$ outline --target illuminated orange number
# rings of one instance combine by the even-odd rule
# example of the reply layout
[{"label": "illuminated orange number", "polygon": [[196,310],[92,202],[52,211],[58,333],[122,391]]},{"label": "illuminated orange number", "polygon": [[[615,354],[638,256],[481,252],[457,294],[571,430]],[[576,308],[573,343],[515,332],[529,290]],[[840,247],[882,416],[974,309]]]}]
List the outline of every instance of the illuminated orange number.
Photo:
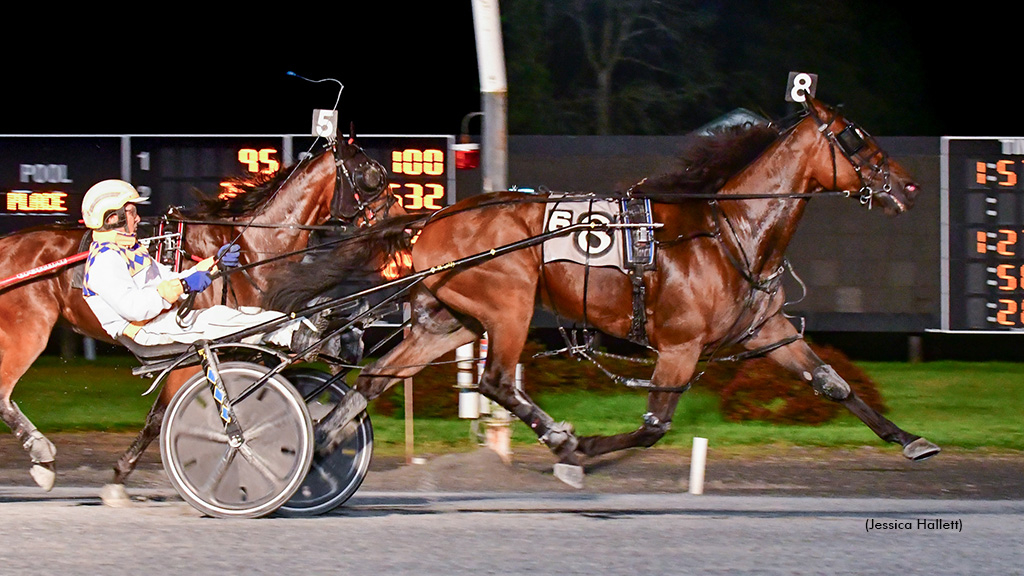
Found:
[{"label": "illuminated orange number", "polygon": [[444,174],[444,152],[436,149],[421,150],[417,149],[392,150],[392,172],[396,174],[415,175],[430,175],[434,176]]},{"label": "illuminated orange number", "polygon": [[238,151],[238,161],[247,166],[247,170],[254,173],[259,171],[259,154],[255,149],[247,148],[243,148]]},{"label": "illuminated orange number", "polygon": [[403,207],[407,209],[414,210],[424,208],[423,185],[408,183],[404,185],[412,191],[404,195],[409,202],[410,203],[403,203]]},{"label": "illuminated orange number", "polygon": [[997,242],[996,249],[997,253],[1004,256],[1016,256],[1013,247],[1017,242],[1017,233],[1013,230],[1001,229],[997,232],[1004,236],[1005,240]]},{"label": "illuminated orange number", "polygon": [[987,184],[987,164],[981,160],[976,163],[976,183],[982,185]]},{"label": "illuminated orange number", "polygon": [[423,169],[425,174],[430,175],[442,175],[444,172],[444,152],[436,149],[423,150]]},{"label": "illuminated orange number", "polygon": [[1011,168],[1014,163],[1012,160],[1001,160],[996,163],[997,172],[1006,178],[998,183],[1000,186],[1009,187],[1015,186],[1017,182],[1017,175]]},{"label": "illuminated orange number", "polygon": [[977,253],[982,254],[987,253],[987,233],[983,231],[976,231],[976,249]]},{"label": "illuminated orange number", "polygon": [[254,173],[264,173],[271,174],[277,171],[280,166],[278,161],[273,156],[277,154],[277,150],[272,148],[266,148],[258,150],[250,148],[243,148],[238,150],[238,161],[246,166],[248,171]]},{"label": "illuminated orange number", "polygon": [[1011,326],[1016,324],[1008,318],[1012,315],[1016,315],[1018,308],[1016,301],[1007,299],[1000,299],[998,302],[1004,307],[997,312],[997,321],[1000,325]]},{"label": "illuminated orange number", "polygon": [[[438,210],[444,207],[439,201],[445,197],[445,189],[443,185],[437,184],[428,184],[424,185],[412,183],[405,183],[402,187],[407,188],[409,192],[399,195],[401,205],[408,210],[417,210],[421,209]],[[393,189],[399,185],[392,185]]]},{"label": "illuminated orange number", "polygon": [[273,157],[277,152],[277,150],[272,148],[264,148],[259,151],[259,161],[267,166],[263,171],[264,173],[271,174],[275,173],[280,168],[280,163]]},{"label": "illuminated orange number", "polygon": [[1011,275],[1016,266],[1009,264],[1002,264],[996,267],[998,279],[1005,281],[999,286],[999,290],[1010,291],[1016,290],[1018,286],[1018,279],[1013,275]]},{"label": "illuminated orange number", "polygon": [[436,201],[443,199],[445,195],[445,190],[443,185],[435,184],[427,184],[426,186],[430,191],[424,198],[423,204],[425,208],[436,210],[440,210],[443,206]]},{"label": "illuminated orange number", "polygon": [[419,175],[423,173],[423,154],[421,150],[413,149],[407,149],[399,151],[392,151],[392,172],[396,174]]}]

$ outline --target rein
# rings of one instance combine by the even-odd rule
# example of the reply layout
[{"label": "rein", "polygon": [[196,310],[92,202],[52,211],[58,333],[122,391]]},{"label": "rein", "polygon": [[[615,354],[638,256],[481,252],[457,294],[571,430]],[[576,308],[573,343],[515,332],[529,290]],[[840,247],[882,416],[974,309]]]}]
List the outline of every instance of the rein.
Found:
[{"label": "rein", "polygon": [[266,228],[292,230],[334,231],[346,226],[332,225],[311,225],[280,223],[259,223],[251,222],[245,225],[241,222],[229,220],[200,220],[170,217],[165,217],[167,222],[197,225],[217,226],[232,227],[245,226],[249,228]]}]

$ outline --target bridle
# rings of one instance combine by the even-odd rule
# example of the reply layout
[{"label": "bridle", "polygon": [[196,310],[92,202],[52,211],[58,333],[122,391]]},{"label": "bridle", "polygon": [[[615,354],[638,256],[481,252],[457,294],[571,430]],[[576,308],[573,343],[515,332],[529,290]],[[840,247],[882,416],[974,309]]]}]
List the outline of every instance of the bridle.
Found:
[{"label": "bridle", "polygon": [[[345,156],[336,141],[331,143],[336,166],[336,185],[330,208],[331,217],[350,222],[361,216],[368,221],[373,219],[374,211],[372,207],[389,188],[389,184],[386,169],[378,162],[367,156],[360,147],[355,145],[350,138],[346,145],[355,151]],[[383,209],[385,213],[398,200],[389,196]],[[349,161],[360,155],[366,159],[353,167],[349,167]],[[345,184],[352,194],[345,194]]]},{"label": "bridle", "polygon": [[[833,190],[837,188],[838,171],[836,153],[837,148],[854,169],[861,185],[857,192],[861,204],[871,209],[875,195],[886,194],[894,203],[901,204],[892,194],[888,154],[875,144],[874,139],[864,130],[854,123],[842,118],[844,124],[837,132],[832,126],[842,117],[836,112],[826,120],[819,117],[815,109],[805,103],[808,112],[814,119],[818,126],[818,131],[828,140],[833,170]],[[882,184],[880,189],[874,188],[871,183],[881,180]],[[880,155],[878,163],[872,160]]]}]

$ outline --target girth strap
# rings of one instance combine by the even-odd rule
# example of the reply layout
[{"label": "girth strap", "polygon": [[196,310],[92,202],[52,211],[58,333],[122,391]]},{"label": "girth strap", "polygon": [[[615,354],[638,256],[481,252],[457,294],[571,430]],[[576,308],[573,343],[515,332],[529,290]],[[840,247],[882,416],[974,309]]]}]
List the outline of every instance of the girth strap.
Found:
[{"label": "girth strap", "polygon": [[[632,285],[633,300],[631,325],[628,339],[637,344],[645,346],[649,344],[646,331],[646,287],[644,281],[645,272],[655,270],[655,245],[653,235],[653,228],[647,227],[625,228],[626,250],[626,266]],[[650,199],[629,197],[621,200],[624,224],[653,224]]]}]

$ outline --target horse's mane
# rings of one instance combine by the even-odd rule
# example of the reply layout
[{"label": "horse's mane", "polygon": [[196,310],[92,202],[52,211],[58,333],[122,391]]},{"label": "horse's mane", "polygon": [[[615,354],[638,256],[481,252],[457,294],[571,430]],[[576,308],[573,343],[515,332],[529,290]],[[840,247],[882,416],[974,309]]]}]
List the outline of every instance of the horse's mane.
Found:
[{"label": "horse's mane", "polygon": [[249,177],[236,177],[225,180],[227,186],[221,186],[232,193],[224,195],[223,190],[213,193],[196,190],[192,191],[199,205],[182,211],[190,218],[229,218],[251,216],[257,213],[267,202],[271,201],[274,195],[298,168],[308,163],[310,159],[305,159],[296,164],[271,174],[259,174]]},{"label": "horse's mane", "polygon": [[634,189],[639,192],[664,193],[716,193],[728,179],[742,170],[763,153],[769,145],[779,139],[779,133],[772,124],[745,123],[715,128],[709,131],[700,131],[690,134],[685,141],[678,159],[679,168],[673,172],[650,178]]},{"label": "horse's mane", "polygon": [[292,312],[307,306],[315,298],[326,295],[339,296],[345,294],[330,294],[335,288],[342,285],[363,284],[375,285],[381,282],[382,272],[393,260],[393,255],[403,251],[411,252],[411,244],[409,230],[417,227],[425,221],[425,216],[413,214],[384,219],[349,236],[344,236],[334,243],[309,253],[310,257],[298,262],[289,262],[275,268],[270,276],[264,302],[268,308],[285,312]]}]

